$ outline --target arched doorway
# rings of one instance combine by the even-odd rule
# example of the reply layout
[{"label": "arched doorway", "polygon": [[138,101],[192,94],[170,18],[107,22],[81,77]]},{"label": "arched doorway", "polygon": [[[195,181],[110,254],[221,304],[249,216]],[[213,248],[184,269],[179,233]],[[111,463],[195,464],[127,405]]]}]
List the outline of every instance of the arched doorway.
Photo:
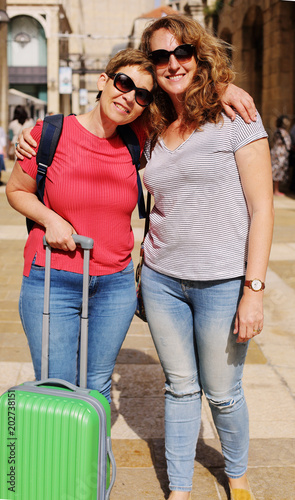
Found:
[{"label": "arched doorway", "polygon": [[227,47],[227,52],[229,60],[230,61],[232,61],[232,34],[229,29],[225,28],[227,29],[222,30],[222,31],[220,34],[220,38],[229,45]]},{"label": "arched doorway", "polygon": [[257,109],[261,112],[262,108],[263,71],[263,15],[260,7],[252,5],[245,16],[243,24],[243,33],[242,66],[244,73],[244,80],[246,89],[254,99],[256,104]]},{"label": "arched doorway", "polygon": [[9,23],[8,30],[7,56],[9,72],[9,87],[47,102],[47,43],[45,33],[41,24],[35,19],[29,16],[21,15],[12,18]]}]

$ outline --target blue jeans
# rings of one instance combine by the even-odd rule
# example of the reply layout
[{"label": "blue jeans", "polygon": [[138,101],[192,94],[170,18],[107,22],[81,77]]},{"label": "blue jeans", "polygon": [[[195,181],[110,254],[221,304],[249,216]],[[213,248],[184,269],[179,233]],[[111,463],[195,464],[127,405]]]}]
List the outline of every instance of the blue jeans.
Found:
[{"label": "blue jeans", "polygon": [[[89,320],[87,388],[99,390],[110,402],[111,378],[117,357],[133,317],[136,306],[136,297],[133,266],[132,260],[125,270],[111,275],[89,277]],[[50,305],[49,367],[49,377],[62,379],[75,384],[79,384],[79,353],[80,319],[82,300],[82,275],[74,273],[51,269]],[[19,306],[20,314],[24,330],[27,335],[37,381],[41,376],[41,348],[44,277],[44,268],[33,264],[29,277],[23,277]]]},{"label": "blue jeans", "polygon": [[216,281],[201,282],[176,279],[156,272],[143,265],[142,276],[142,291],[148,322],[166,378],[165,413],[165,444],[170,490],[191,491],[195,454],[201,419],[201,395],[203,391],[209,403],[216,428],[220,439],[225,462],[225,473],[232,478],[241,477],[247,470],[249,436],[248,413],[241,382],[248,343],[241,344],[236,342],[236,335],[232,334],[236,311],[242,293],[244,278]]}]

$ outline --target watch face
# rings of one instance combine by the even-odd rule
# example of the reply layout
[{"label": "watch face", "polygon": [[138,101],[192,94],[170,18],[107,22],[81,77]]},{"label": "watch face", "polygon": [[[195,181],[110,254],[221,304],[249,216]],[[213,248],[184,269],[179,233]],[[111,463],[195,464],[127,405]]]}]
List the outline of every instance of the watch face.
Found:
[{"label": "watch face", "polygon": [[255,278],[252,282],[251,286],[254,291],[258,291],[262,288],[262,284],[260,280],[256,279]]}]

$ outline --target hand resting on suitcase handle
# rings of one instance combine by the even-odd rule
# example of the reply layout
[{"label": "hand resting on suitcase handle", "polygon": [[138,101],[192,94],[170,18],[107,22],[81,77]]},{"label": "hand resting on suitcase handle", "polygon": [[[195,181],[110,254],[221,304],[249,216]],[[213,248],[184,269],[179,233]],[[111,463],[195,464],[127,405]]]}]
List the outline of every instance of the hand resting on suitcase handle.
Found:
[{"label": "hand resting on suitcase handle", "polygon": [[[93,243],[94,245],[93,239],[88,237],[75,234],[72,234],[72,238],[73,238],[76,244],[80,245],[82,249],[89,249],[89,250],[93,248]],[[45,247],[49,245],[46,240],[46,236],[44,236],[43,239],[43,243]]]}]

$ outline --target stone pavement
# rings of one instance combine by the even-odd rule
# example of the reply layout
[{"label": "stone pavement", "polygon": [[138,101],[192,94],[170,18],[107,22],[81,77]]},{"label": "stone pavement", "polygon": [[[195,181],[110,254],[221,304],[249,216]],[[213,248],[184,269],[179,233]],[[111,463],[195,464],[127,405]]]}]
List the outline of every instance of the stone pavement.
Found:
[{"label": "stone pavement", "polygon": [[[265,324],[263,333],[251,342],[244,374],[244,384],[250,415],[250,450],[248,475],[257,500],[295,500],[295,332],[295,199],[288,197],[275,198],[275,230],[265,294]],[[163,376],[147,325],[136,317],[132,323],[117,362],[113,379],[112,426],[113,447],[118,469],[116,482],[111,495],[111,500],[162,500],[168,497],[167,477],[165,472],[163,415],[164,411]],[[2,185],[0,194],[0,394],[11,386],[33,378],[33,371],[28,347],[18,315],[18,298],[21,280],[23,260],[22,255],[26,234],[24,219],[8,206]],[[193,500],[224,500],[228,498],[219,443],[207,403],[204,401],[201,433],[196,455]],[[138,261],[139,248],[144,226],[135,213],[133,223],[136,242],[133,261]],[[7,162],[8,171],[2,175],[4,182],[8,177],[12,162]]]}]

